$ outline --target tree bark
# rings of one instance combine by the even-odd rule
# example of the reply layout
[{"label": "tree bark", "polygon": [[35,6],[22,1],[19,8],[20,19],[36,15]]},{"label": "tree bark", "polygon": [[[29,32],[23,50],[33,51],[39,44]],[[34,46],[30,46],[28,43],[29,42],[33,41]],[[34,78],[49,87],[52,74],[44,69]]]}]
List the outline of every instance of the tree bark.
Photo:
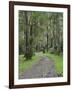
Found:
[{"label": "tree bark", "polygon": [[29,33],[28,35],[29,31],[28,18],[28,14],[29,13],[25,12],[25,28],[26,26],[25,35],[25,40],[26,38],[25,46],[26,50],[25,48],[25,56],[27,60],[29,57],[29,35],[28,37]]}]

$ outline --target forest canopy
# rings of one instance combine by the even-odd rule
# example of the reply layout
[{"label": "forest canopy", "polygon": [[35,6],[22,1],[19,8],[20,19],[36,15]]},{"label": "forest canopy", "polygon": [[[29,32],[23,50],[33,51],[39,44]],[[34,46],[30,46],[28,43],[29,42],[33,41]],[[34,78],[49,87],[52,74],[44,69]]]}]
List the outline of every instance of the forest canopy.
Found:
[{"label": "forest canopy", "polygon": [[31,11],[25,11],[19,10],[19,56],[20,54],[25,55],[23,56],[27,59],[29,59],[34,55],[35,55],[36,52],[43,52],[43,53],[47,52],[54,53],[59,55],[63,53],[63,13],[59,12],[47,12]]}]

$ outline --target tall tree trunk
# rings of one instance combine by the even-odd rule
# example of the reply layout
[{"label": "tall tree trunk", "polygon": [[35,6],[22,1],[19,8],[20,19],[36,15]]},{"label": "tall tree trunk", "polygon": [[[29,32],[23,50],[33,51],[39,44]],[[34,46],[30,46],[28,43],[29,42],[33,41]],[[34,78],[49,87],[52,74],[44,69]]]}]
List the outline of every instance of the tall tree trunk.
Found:
[{"label": "tall tree trunk", "polygon": [[33,31],[32,30],[33,26],[31,24],[30,26],[30,59],[32,57],[33,53]]},{"label": "tall tree trunk", "polygon": [[47,28],[47,53],[48,51],[48,26]]},{"label": "tall tree trunk", "polygon": [[26,34],[25,32],[26,40],[26,46],[25,55],[26,59],[31,59],[33,51],[32,50],[32,44],[33,40],[32,35],[32,25],[30,23],[30,17],[31,13],[27,12],[25,12],[25,16],[26,26]]},{"label": "tall tree trunk", "polygon": [[25,35],[26,39],[25,37],[26,40],[25,49],[26,47],[25,52],[25,56],[27,60],[29,57],[29,36],[28,35],[29,31],[28,18],[28,14],[29,13],[25,12],[25,27],[26,25]]},{"label": "tall tree trunk", "polygon": [[47,34],[47,53],[48,51],[48,32]]}]

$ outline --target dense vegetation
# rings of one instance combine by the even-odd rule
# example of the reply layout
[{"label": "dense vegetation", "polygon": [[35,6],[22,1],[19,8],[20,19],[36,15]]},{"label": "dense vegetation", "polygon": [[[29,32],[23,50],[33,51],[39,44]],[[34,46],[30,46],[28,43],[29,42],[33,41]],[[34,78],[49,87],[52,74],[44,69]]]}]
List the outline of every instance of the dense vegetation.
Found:
[{"label": "dense vegetation", "polygon": [[[37,59],[41,58],[35,54],[38,53],[42,52],[43,54],[41,55],[45,55],[55,60],[56,66],[57,71],[60,72],[58,71],[62,72],[63,66],[63,60],[60,59],[62,59],[63,49],[63,13],[51,12],[40,12],[36,11],[38,12],[34,11],[24,11],[20,10],[19,13],[19,49],[20,63],[21,61],[20,65],[20,69],[28,68],[26,67],[33,64],[31,63],[35,63]],[[23,65],[23,60],[26,60],[24,64]],[[31,60],[32,62],[29,61]]]},{"label": "dense vegetation", "polygon": [[50,51],[53,53],[59,54],[63,52],[63,14],[61,13],[47,12],[49,13],[45,12],[35,12],[23,11],[19,11],[19,54],[25,54],[23,55],[27,58],[25,59],[31,58],[34,53],[37,52],[43,51],[44,52],[49,50]]}]

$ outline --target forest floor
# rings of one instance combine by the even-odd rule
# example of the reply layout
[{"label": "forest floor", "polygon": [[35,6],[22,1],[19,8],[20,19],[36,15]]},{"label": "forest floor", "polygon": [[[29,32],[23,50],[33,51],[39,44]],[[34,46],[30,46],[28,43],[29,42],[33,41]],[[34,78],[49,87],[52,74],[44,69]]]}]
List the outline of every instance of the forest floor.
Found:
[{"label": "forest floor", "polygon": [[36,78],[44,78],[48,77],[46,78],[51,77],[58,77],[57,73],[56,72],[54,61],[49,59],[47,56],[41,56],[40,60],[34,64],[33,64],[31,68],[29,68],[21,73],[19,75],[19,79],[23,79]]}]

